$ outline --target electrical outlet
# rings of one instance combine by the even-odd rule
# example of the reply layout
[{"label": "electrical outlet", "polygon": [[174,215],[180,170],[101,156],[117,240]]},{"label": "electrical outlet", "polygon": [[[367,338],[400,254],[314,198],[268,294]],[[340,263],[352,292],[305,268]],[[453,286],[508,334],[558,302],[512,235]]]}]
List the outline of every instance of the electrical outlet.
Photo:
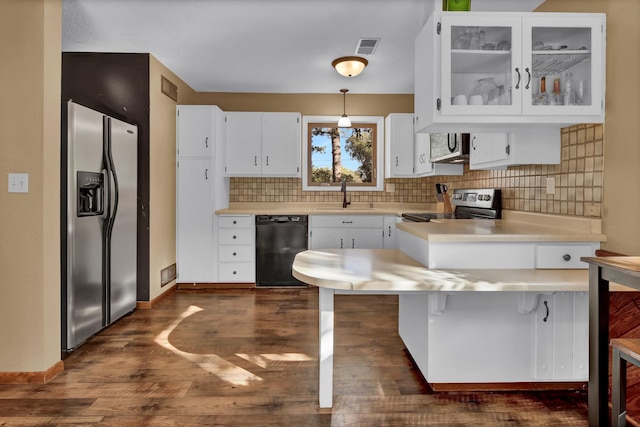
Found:
[{"label": "electrical outlet", "polygon": [[600,217],[601,215],[601,210],[599,205],[585,205],[585,215],[590,216],[596,217]]},{"label": "electrical outlet", "polygon": [[8,192],[13,193],[28,193],[28,173],[8,173]]},{"label": "electrical outlet", "polygon": [[546,194],[555,194],[555,178],[553,177],[548,177],[546,180]]}]

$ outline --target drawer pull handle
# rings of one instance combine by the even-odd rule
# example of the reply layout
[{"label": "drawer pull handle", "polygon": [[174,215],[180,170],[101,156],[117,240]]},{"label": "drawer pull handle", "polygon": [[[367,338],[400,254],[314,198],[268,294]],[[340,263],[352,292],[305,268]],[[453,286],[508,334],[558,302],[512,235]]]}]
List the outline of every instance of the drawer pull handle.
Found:
[{"label": "drawer pull handle", "polygon": [[547,322],[549,315],[549,308],[548,303],[545,299],[544,303],[546,310],[546,314],[544,318],[543,317],[543,322]]},{"label": "drawer pull handle", "polygon": [[233,224],[237,224],[237,221],[235,220],[234,219]]},{"label": "drawer pull handle", "polygon": [[571,256],[570,254],[567,254],[563,255],[563,260],[565,261],[569,261],[571,260]]},{"label": "drawer pull handle", "polygon": [[234,239],[236,239],[238,237],[234,235],[233,238]]},{"label": "drawer pull handle", "polygon": [[237,271],[233,271],[233,274],[236,275],[237,273]]},{"label": "drawer pull handle", "polygon": [[352,221],[342,221],[343,224],[351,224],[354,222]]},{"label": "drawer pull handle", "polygon": [[235,252],[233,252],[233,256],[236,256],[238,254]]}]

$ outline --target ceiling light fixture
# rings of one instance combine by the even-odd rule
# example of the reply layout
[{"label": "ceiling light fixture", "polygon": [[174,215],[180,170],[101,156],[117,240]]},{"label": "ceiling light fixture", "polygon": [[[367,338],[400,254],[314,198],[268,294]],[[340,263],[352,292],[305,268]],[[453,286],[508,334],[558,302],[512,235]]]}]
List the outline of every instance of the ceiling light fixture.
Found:
[{"label": "ceiling light fixture", "polygon": [[348,77],[353,77],[359,75],[364,69],[368,65],[368,61],[362,57],[352,56],[347,56],[345,57],[337,58],[332,62],[332,66],[336,69],[337,72],[343,76]]},{"label": "ceiling light fixture", "polygon": [[351,127],[351,121],[347,115],[346,114],[346,92],[348,92],[348,89],[339,89],[341,90],[339,91],[343,93],[343,114],[339,120],[338,123],[338,127]]}]

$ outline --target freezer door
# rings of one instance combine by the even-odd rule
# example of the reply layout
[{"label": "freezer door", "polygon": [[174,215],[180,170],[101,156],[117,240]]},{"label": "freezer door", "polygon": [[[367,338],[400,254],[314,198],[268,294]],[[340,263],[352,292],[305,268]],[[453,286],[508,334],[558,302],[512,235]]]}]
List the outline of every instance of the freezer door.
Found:
[{"label": "freezer door", "polygon": [[[136,126],[111,118],[109,120],[111,127],[110,147],[112,163],[112,174],[110,174],[112,189],[116,190],[111,192],[112,198],[111,204],[112,208],[113,226],[110,237],[110,278],[109,289],[110,301],[108,322],[111,323],[134,309],[136,304],[137,271],[136,267],[137,239],[137,149],[138,143]],[[118,197],[116,208],[115,201],[116,193]]]},{"label": "freezer door", "polygon": [[67,235],[66,264],[66,283],[63,283],[63,318],[66,328],[63,338],[62,349],[67,350],[74,348],[103,327],[103,314],[102,224],[102,216],[79,214],[78,209],[82,204],[78,202],[79,194],[78,181],[82,181],[83,173],[89,175],[102,175],[103,141],[103,131],[102,114],[70,102],[68,106],[67,163],[66,231]]}]

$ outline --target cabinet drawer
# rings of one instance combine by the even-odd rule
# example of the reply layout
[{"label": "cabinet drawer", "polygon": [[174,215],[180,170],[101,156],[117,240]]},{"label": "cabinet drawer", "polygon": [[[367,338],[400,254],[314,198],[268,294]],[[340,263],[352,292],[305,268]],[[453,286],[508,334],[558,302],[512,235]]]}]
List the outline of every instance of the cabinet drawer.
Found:
[{"label": "cabinet drawer", "polygon": [[218,230],[219,244],[222,245],[250,245],[253,241],[254,238],[252,229],[240,228],[242,229],[225,229],[223,228]]},{"label": "cabinet drawer", "polygon": [[313,215],[311,218],[311,226],[315,228],[321,228],[319,227],[330,228],[382,228],[384,223],[384,217],[380,215]]},{"label": "cabinet drawer", "polygon": [[252,247],[248,245],[243,245],[239,246],[235,245],[228,246],[221,246],[219,249],[219,262],[227,262],[252,261]]},{"label": "cabinet drawer", "polygon": [[222,282],[255,282],[255,265],[251,262],[232,262],[228,263],[219,263],[219,280]]},{"label": "cabinet drawer", "polygon": [[220,228],[250,228],[252,225],[252,216],[220,216],[218,223]]},{"label": "cabinet drawer", "polygon": [[537,245],[535,252],[535,268],[540,269],[585,269],[589,266],[580,260],[581,257],[587,257],[594,256],[595,249],[590,245]]}]

